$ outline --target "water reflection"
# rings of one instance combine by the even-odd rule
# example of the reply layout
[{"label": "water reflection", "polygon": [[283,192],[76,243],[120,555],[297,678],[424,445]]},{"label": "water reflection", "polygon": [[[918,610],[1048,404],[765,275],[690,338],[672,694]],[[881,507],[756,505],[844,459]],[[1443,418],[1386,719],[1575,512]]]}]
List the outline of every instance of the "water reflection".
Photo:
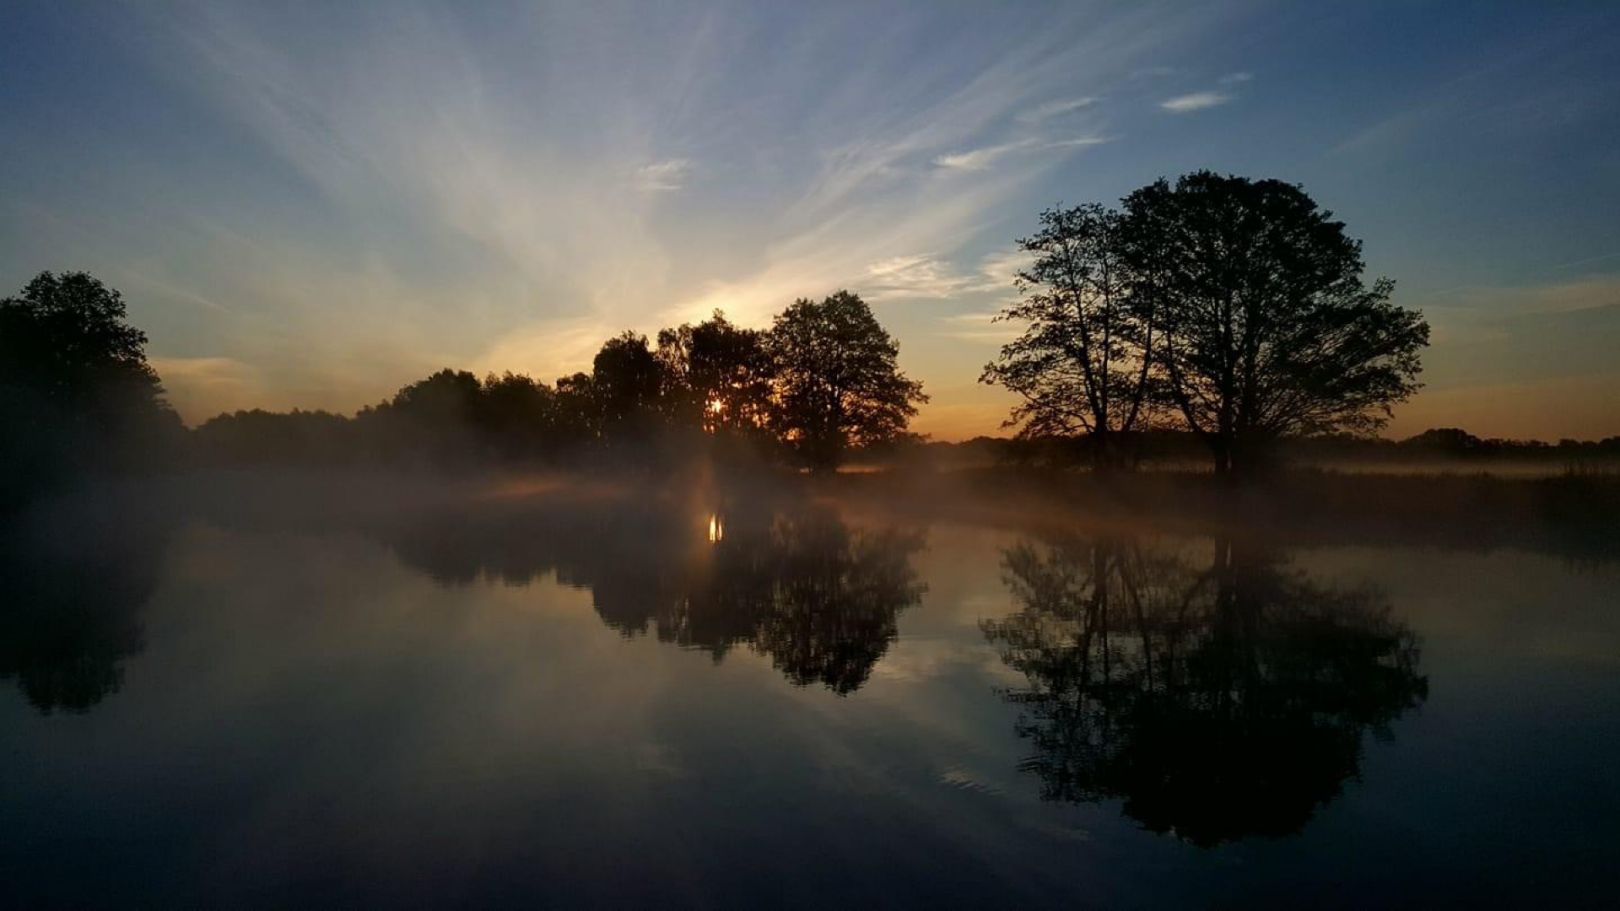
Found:
[{"label": "water reflection", "polygon": [[650,634],[667,643],[709,652],[718,663],[733,648],[746,647],[768,658],[776,669],[796,685],[820,684],[841,695],[858,690],[898,635],[897,614],[918,602],[924,590],[910,561],[925,539],[920,531],[905,527],[851,527],[834,509],[792,498],[757,494],[729,497],[720,509],[704,509],[680,501],[632,496],[459,506],[407,523],[392,521],[371,528],[408,563],[446,585],[467,584],[483,576],[519,586],[551,573],[559,583],[590,590],[594,607],[603,622],[627,636]]},{"label": "water reflection", "polygon": [[27,701],[42,713],[86,712],[122,686],[124,661],[144,648],[143,626],[138,615],[157,585],[160,558],[168,538],[168,524],[140,511],[92,508],[85,504],[71,504],[57,511],[11,517],[0,526],[0,680],[14,680]]},{"label": "water reflection", "polygon": [[981,625],[1008,665],[1026,675],[1029,686],[1005,694],[1021,710],[1016,729],[1034,749],[1021,767],[1039,777],[1048,800],[1083,802],[1122,799],[1124,812],[1147,828],[1205,846],[1250,836],[1282,836],[1297,832],[1359,772],[1364,732],[1387,739],[1390,722],[1427,698],[1415,635],[1391,616],[1388,601],[1375,590],[1324,587],[1282,561],[1277,554],[1228,540],[1216,541],[1212,560],[1201,566],[1185,551],[1126,538],[1077,537],[1043,544],[1021,543],[1004,553],[1004,581],[1023,608],[1009,617]]}]

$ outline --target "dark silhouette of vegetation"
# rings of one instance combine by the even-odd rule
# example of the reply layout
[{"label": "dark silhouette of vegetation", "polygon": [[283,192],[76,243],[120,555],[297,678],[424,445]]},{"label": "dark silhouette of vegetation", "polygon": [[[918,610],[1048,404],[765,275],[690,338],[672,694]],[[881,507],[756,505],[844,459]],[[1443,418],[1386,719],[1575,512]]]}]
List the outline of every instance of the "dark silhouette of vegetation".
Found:
[{"label": "dark silhouette of vegetation", "polygon": [[[561,584],[588,590],[601,621],[628,637],[650,635],[680,647],[706,651],[718,663],[734,648],[745,647],[765,657],[794,685],[819,684],[843,696],[861,687],[898,634],[897,614],[918,602],[924,590],[910,561],[923,544],[922,532],[910,527],[851,527],[833,509],[766,485],[713,490],[697,499],[673,497],[668,490],[563,491],[541,496],[471,500],[459,497],[423,508],[337,514],[279,508],[280,498],[265,511],[277,521],[312,522],[321,528],[350,527],[386,543],[405,562],[445,586],[467,585],[483,579],[524,586],[551,575]],[[210,520],[229,526],[263,516],[235,494],[219,499]]]},{"label": "dark silhouette of vegetation", "polygon": [[146,335],[126,322],[126,309],[120,294],[87,274],[41,272],[16,295],[0,300],[0,429],[0,507],[16,504],[46,487],[86,470],[150,465],[169,454],[181,427],[164,400],[162,386],[145,358]]},{"label": "dark silhouette of vegetation", "polygon": [[768,341],[776,365],[777,397],[775,427],[806,464],[818,469],[835,468],[850,445],[866,446],[893,441],[902,435],[918,404],[927,401],[920,383],[907,378],[897,367],[898,346],[875,320],[868,306],[858,296],[842,290],[818,303],[802,298],[776,317]]},{"label": "dark silhouette of vegetation", "polygon": [[718,313],[705,322],[660,331],[655,349],[645,336],[627,332],[608,340],[594,357],[591,372],[559,378],[553,386],[513,372],[480,380],[471,373],[446,369],[404,387],[390,400],[362,409],[352,421],[322,412],[238,412],[209,419],[195,433],[202,460],[214,464],[376,462],[443,467],[506,463],[667,467],[685,455],[702,454],[728,461],[790,457],[818,468],[835,468],[851,446],[868,446],[900,439],[922,396],[920,384],[905,378],[896,365],[897,347],[857,296],[841,291],[821,303],[797,302],[767,331],[740,328]]},{"label": "dark silhouette of vegetation", "polygon": [[1200,172],[1143,187],[1124,198],[1120,214],[1096,206],[1047,212],[1042,232],[1024,243],[1038,258],[1021,283],[1038,291],[1002,314],[1031,325],[984,374],[985,381],[1003,383],[1026,398],[1012,416],[1035,435],[1087,430],[1107,445],[1111,431],[1131,429],[1148,394],[1209,446],[1217,475],[1250,475],[1267,460],[1276,441],[1287,436],[1372,432],[1387,422],[1390,406],[1413,394],[1429,329],[1418,313],[1392,304],[1393,283],[1384,278],[1365,286],[1360,244],[1296,185]]},{"label": "dark silhouette of vegetation", "polygon": [[[1620,478],[1620,436],[1596,440],[1563,439],[1556,442],[1478,437],[1454,428],[1442,428],[1399,440],[1351,434],[1280,438],[1271,445],[1271,462],[1303,471],[1409,474],[1453,473],[1531,475],[1564,475]],[[1024,435],[1008,438],[982,436],[959,442],[911,441],[863,455],[864,463],[901,470],[963,470],[998,466],[1014,469],[1095,467],[1095,449],[1088,436],[1050,435]],[[1208,465],[1208,449],[1204,441],[1188,431],[1158,429],[1119,435],[1119,448],[1130,455],[1130,465],[1156,473],[1197,471],[1198,465]]]},{"label": "dark silhouette of vegetation", "polygon": [[[898,348],[857,295],[841,291],[818,304],[799,300],[766,331],[737,327],[717,311],[710,320],[658,332],[656,348],[643,336],[629,331],[604,342],[589,370],[560,378],[552,385],[512,372],[484,377],[447,368],[403,387],[388,400],[363,408],[352,418],[321,411],[239,411],[212,417],[190,434],[190,454],[204,465],[377,465],[460,468],[500,464],[669,468],[678,460],[702,455],[727,460],[790,457],[818,468],[834,468],[850,448],[899,440],[924,395],[896,366]],[[0,438],[0,506],[22,504],[56,482],[82,477],[88,469],[184,465],[186,436],[144,354],[145,335],[127,324],[121,296],[85,273],[40,274],[17,296],[0,301],[0,425],[12,431]]]},{"label": "dark silhouette of vegetation", "polygon": [[1372,431],[1387,421],[1390,404],[1404,400],[1418,388],[1419,352],[1428,344],[1428,327],[1419,314],[1391,303],[1393,283],[1383,278],[1364,286],[1360,243],[1345,236],[1344,227],[1295,185],[1199,172],[1181,177],[1173,187],[1163,180],[1130,194],[1124,201],[1128,237],[1126,257],[1145,277],[1161,326],[1161,344],[1150,356],[1160,365],[1169,395],[1189,428],[1210,442],[1217,473],[1249,471],[1278,437],[1338,431]]},{"label": "dark silhouette of vegetation", "polygon": [[628,331],[605,342],[593,361],[591,380],[602,439],[611,442],[647,439],[661,420],[664,385],[662,366],[650,348],[646,337]]},{"label": "dark silhouette of vegetation", "polygon": [[986,367],[980,381],[1000,384],[1024,398],[1007,423],[1021,426],[1021,438],[1086,435],[1094,467],[1109,468],[1122,462],[1120,442],[1147,421],[1154,404],[1148,393],[1154,341],[1153,295],[1142,292],[1146,283],[1134,274],[1125,254],[1120,213],[1094,204],[1047,210],[1040,215],[1041,231],[1017,243],[1035,258],[1017,277],[1022,299],[1006,307],[997,318],[1028,324],[1020,337],[1002,347],[998,361]]},{"label": "dark silhouette of vegetation", "polygon": [[757,438],[770,429],[776,367],[766,343],[766,333],[733,325],[718,310],[711,319],[695,326],[688,324],[659,332],[657,354],[667,379],[666,397],[674,414],[684,423],[698,422],[708,432]]},{"label": "dark silhouette of vegetation", "polygon": [[135,509],[107,491],[45,510],[23,511],[0,522],[0,680],[13,680],[28,701],[42,714],[86,712],[122,686],[124,661],[144,649],[143,626],[138,615],[155,590],[170,529],[168,518],[149,509]]},{"label": "dark silhouette of vegetation", "polygon": [[984,634],[1000,648],[1004,662],[1028,676],[1029,687],[1006,694],[1021,710],[1018,729],[1035,751],[1020,767],[1039,776],[1046,800],[1081,802],[1122,799],[1124,812],[1150,829],[1205,846],[1245,837],[1293,835],[1359,771],[1364,732],[1387,739],[1391,722],[1427,697],[1428,681],[1418,673],[1418,649],[1413,633],[1391,618],[1388,604],[1374,591],[1326,589],[1269,555],[1228,540],[1216,540],[1213,564],[1198,572],[1181,553],[1125,538],[1068,538],[1048,546],[1022,543],[1004,554],[1004,580],[1023,608],[1011,617],[983,623]]}]

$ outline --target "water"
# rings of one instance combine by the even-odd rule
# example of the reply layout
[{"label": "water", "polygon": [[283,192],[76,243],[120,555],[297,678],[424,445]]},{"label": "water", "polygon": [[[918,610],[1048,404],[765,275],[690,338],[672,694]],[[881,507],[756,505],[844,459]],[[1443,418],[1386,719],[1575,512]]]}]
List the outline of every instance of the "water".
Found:
[{"label": "water", "polygon": [[664,497],[610,490],[345,501],[254,488],[181,508],[101,499],[49,511],[8,533],[0,659],[0,876],[7,906],[216,905],[1098,906],[1415,905],[1462,902],[1602,904],[1620,851],[1620,620],[1616,563],[1512,548],[1464,550],[1365,541],[1299,548],[1257,533],[1217,537],[1173,533],[1150,523],[977,524],[924,519],[863,503],[760,493]]}]

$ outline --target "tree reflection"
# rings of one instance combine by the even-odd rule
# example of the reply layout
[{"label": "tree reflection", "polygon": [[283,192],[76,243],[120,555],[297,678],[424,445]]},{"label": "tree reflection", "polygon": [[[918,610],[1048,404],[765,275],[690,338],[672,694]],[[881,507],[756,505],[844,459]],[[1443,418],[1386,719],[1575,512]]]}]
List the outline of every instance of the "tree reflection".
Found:
[{"label": "tree reflection", "polygon": [[819,683],[842,695],[860,688],[897,635],[897,613],[918,601],[924,589],[910,563],[924,536],[912,529],[851,527],[832,509],[788,498],[758,495],[714,497],[717,505],[634,497],[465,506],[406,526],[391,521],[374,529],[402,558],[444,584],[467,584],[483,576],[519,585],[551,573],[559,583],[590,590],[594,608],[605,624],[628,636],[649,634],[677,646],[707,651],[718,663],[735,647],[744,646],[768,658],[776,669],[798,686]]},{"label": "tree reflection", "polygon": [[122,686],[124,660],[144,648],[143,629],[138,614],[155,589],[159,558],[168,534],[154,521],[131,522],[117,510],[108,507],[92,520],[70,514],[14,516],[0,527],[0,679],[14,680],[26,699],[42,713],[85,712]]},{"label": "tree reflection", "polygon": [[1292,835],[1358,773],[1363,732],[1387,739],[1390,722],[1427,698],[1427,678],[1418,674],[1419,651],[1413,633],[1391,617],[1387,600],[1372,590],[1325,588],[1271,554],[1229,540],[1218,541],[1210,567],[1200,572],[1184,554],[1120,538],[1077,538],[1044,545],[1020,544],[1004,554],[1004,579],[1023,609],[982,629],[1009,666],[1026,674],[1029,687],[1006,694],[1021,710],[1017,730],[1035,749],[1021,767],[1040,776],[1045,799],[1080,802],[1123,799],[1125,813],[1150,829],[1205,846],[1242,837]]}]

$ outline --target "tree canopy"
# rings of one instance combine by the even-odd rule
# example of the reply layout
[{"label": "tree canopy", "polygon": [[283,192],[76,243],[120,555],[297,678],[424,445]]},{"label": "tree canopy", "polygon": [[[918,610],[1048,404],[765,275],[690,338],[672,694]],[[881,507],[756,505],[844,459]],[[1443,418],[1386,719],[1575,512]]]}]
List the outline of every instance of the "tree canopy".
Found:
[{"label": "tree canopy", "polygon": [[26,432],[8,432],[0,446],[0,465],[5,466],[6,483],[37,484],[72,467],[119,463],[178,428],[178,420],[166,403],[158,377],[145,358],[146,335],[128,323],[122,296],[85,272],[41,273],[16,295],[0,300],[0,420],[7,428],[27,428]]},{"label": "tree canopy", "polygon": [[1016,276],[1021,296],[996,318],[1027,324],[1021,336],[1002,347],[998,360],[986,367],[981,380],[1002,385],[1023,397],[1007,423],[1021,425],[1021,436],[1033,437],[1087,433],[1093,438],[1095,463],[1106,466],[1117,459],[1112,436],[1137,430],[1151,407],[1148,391],[1153,333],[1151,297],[1136,294],[1138,283],[1125,259],[1120,213],[1095,204],[1042,211],[1039,232],[1017,242],[1034,260]]},{"label": "tree canopy", "polygon": [[848,446],[878,444],[901,437],[918,404],[928,400],[921,385],[898,370],[898,347],[859,296],[841,290],[819,302],[801,298],[776,317],[768,341],[776,368],[777,401],[774,425],[807,463],[816,468],[835,468]]},{"label": "tree canopy", "polygon": [[204,459],[229,462],[382,460],[443,467],[473,465],[485,460],[558,462],[590,459],[652,468],[699,452],[728,462],[792,452],[819,467],[834,467],[848,447],[885,442],[902,435],[920,397],[920,385],[903,376],[896,365],[897,347],[858,297],[841,291],[820,304],[800,301],[769,330],[740,327],[718,312],[704,322],[660,330],[655,348],[644,335],[628,331],[605,341],[592,360],[591,370],[558,378],[553,386],[523,374],[477,375],[447,368],[404,386],[390,399],[360,410],[353,421],[323,412],[238,411],[206,421],[196,433]]},{"label": "tree canopy", "polygon": [[1004,385],[1024,398],[1010,418],[1029,436],[1088,434],[1105,454],[1113,435],[1136,431],[1146,417],[1170,416],[1209,444],[1217,473],[1252,471],[1280,436],[1372,432],[1387,422],[1391,406],[1414,393],[1429,329],[1419,313],[1392,303],[1393,282],[1382,278],[1364,284],[1361,244],[1297,185],[1199,171],[1170,183],[1162,179],[1127,195],[1119,211],[1088,205],[1042,212],[1040,232],[1019,242],[1035,259],[1018,278],[1023,297],[1000,315],[1026,327],[983,372],[982,381]]},{"label": "tree canopy", "polygon": [[1210,442],[1217,472],[1248,470],[1270,441],[1284,435],[1375,430],[1388,420],[1390,406],[1416,392],[1420,352],[1428,343],[1428,326],[1419,313],[1392,303],[1393,282],[1381,278],[1366,286],[1360,242],[1347,237],[1344,227],[1297,186],[1274,180],[1254,180],[1202,171],[1181,177],[1173,186],[1162,179],[1124,198],[1125,260],[1140,275],[1141,292],[1152,297],[1160,341],[1147,354],[1157,364],[1167,399],[1190,429]]},{"label": "tree canopy", "polygon": [[747,433],[764,429],[769,423],[775,367],[763,332],[736,326],[717,310],[710,319],[695,326],[688,324],[658,332],[658,357],[665,370],[673,409],[685,417],[700,422],[705,430]]}]

